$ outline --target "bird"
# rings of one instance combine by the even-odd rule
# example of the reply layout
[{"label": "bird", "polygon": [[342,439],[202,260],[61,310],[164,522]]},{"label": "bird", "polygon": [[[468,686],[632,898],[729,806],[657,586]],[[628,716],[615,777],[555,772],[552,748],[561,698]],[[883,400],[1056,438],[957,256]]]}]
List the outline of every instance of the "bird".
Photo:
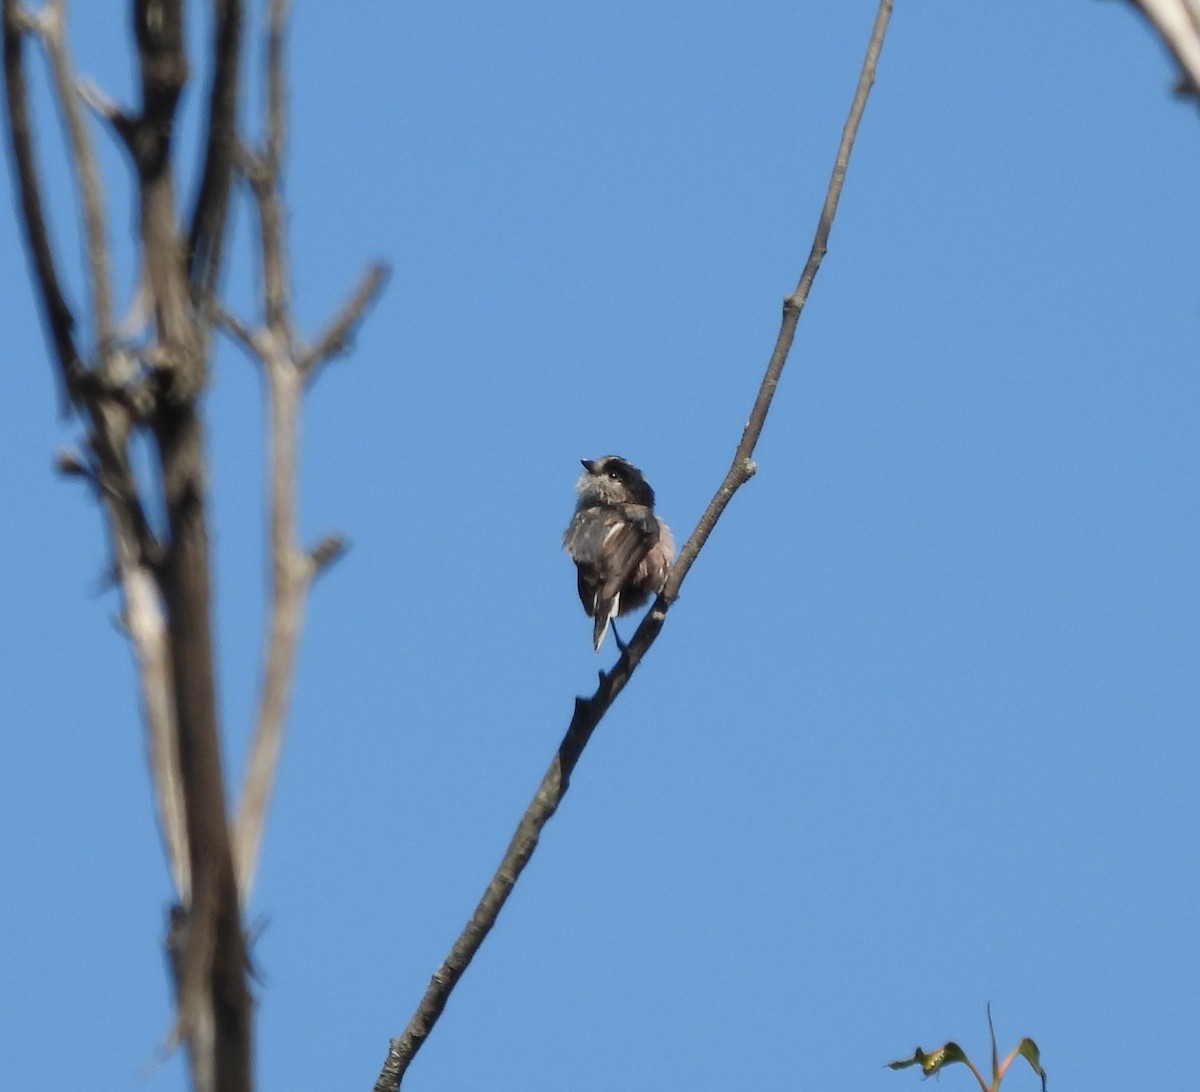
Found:
[{"label": "bird", "polygon": [[[563,536],[563,547],[576,564],[578,593],[586,613],[593,618],[593,648],[598,652],[613,619],[639,607],[661,591],[674,560],[675,546],[669,527],[654,512],[655,494],[640,470],[621,456],[607,455],[597,459],[580,459],[584,471],[575,486],[578,497],[575,512]],[[614,639],[622,652],[626,649],[614,627]]]}]

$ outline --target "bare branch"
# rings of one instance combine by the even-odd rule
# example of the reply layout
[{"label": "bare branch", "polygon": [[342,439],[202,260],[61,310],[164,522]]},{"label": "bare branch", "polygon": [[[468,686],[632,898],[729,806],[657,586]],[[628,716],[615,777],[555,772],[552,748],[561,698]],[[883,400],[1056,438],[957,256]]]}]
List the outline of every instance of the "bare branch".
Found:
[{"label": "bare branch", "polygon": [[290,332],[288,269],[282,200],[279,192],[286,135],[286,112],[285,32],[289,6],[286,0],[271,0],[268,17],[267,46],[267,101],[264,150],[261,156],[251,157],[248,178],[259,209],[263,258],[263,279],[266,326],[278,337]]},{"label": "bare branch", "polygon": [[244,906],[249,904],[271,794],[282,746],[307,593],[317,569],[312,557],[297,547],[298,419],[304,379],[289,357],[278,350],[265,359],[270,412],[269,458],[271,593],[265,662],[255,734],[249,755],[234,837],[239,891]]},{"label": "bare branch", "polygon": [[795,291],[786,298],[780,333],[729,471],[681,552],[663,590],[610,673],[601,673],[598,688],[590,699],[576,698],[574,714],[563,740],[477,908],[432,980],[402,1036],[393,1040],[373,1092],[397,1092],[407,1068],[433,1028],[452,991],[495,922],[512,889],[536,847],[543,827],[559,806],[569,786],[570,777],[592,733],[621,691],[657,636],[689,570],[735,491],[754,474],[753,451],[761,434],[777,383],[792,343],[798,318],[824,255],[855,137],[875,75],[879,56],[894,0],[880,0],[861,73],[842,136],[811,252]]},{"label": "bare branch", "polygon": [[323,537],[308,553],[314,567],[314,578],[337,561],[347,551],[348,545],[343,535],[331,534]]},{"label": "bare branch", "polygon": [[[374,267],[301,366],[291,316],[281,179],[286,130],[285,41],[287,0],[271,0],[268,20],[267,115],[262,154],[244,155],[236,134],[243,0],[214,0],[214,55],[203,174],[186,234],[178,221],[172,152],[177,110],[188,76],[182,0],[132,0],[142,96],[137,113],[123,111],[93,85],[76,85],[64,37],[66,0],[46,0],[35,17],[16,0],[2,0],[7,116],[31,264],[67,397],[88,419],[91,459],[63,458],[61,468],[92,480],[106,511],[123,598],[123,618],[137,661],[159,817],[180,904],[173,908],[167,942],[177,990],[178,1016],[171,1041],[185,1040],[197,1092],[248,1092],[251,1082],[251,1013],[238,888],[248,900],[289,701],[301,620],[310,582],[344,550],[343,540],[330,535],[308,552],[297,544],[296,493],[299,406],[306,382],[322,361],[343,348],[384,281],[383,267]],[[272,599],[261,705],[238,827],[237,870],[225,800],[215,699],[207,506],[207,465],[199,398],[206,384],[210,325],[215,318],[264,364],[270,400]],[[84,355],[76,343],[75,317],[63,294],[45,220],[29,118],[23,41],[30,32],[41,36],[64,119],[85,231],[89,291],[96,345]],[[136,168],[142,270],[129,324],[139,337],[150,327],[139,363],[118,342],[125,330],[114,325],[102,187],[77,94],[119,134]],[[212,302],[227,228],[230,173],[241,162],[258,206],[263,250],[264,326],[254,330]],[[146,427],[156,442],[167,529],[160,543],[150,531],[129,459],[130,435]]]},{"label": "bare branch", "polygon": [[385,1062],[373,1092],[396,1092],[411,1061],[432,1030],[463,973],[486,938],[539,841],[542,829],[557,809],[567,791],[573,770],[599,721],[618,696],[661,627],[665,612],[659,599],[610,673],[601,673],[598,689],[590,699],[577,698],[571,723],[476,910],[434,976],[402,1037],[391,1041]]},{"label": "bare branch", "polygon": [[857,132],[875,76],[879,56],[894,0],[881,0],[863,66],[835,158],[835,162],[810,253],[795,291],[785,298],[782,324],[772,355],[729,471],[689,539],[681,550],[679,558],[665,585],[662,597],[668,607],[678,596],[678,590],[700,550],[734,494],[756,471],[752,458],[792,343],[799,318],[824,256]]},{"label": "bare branch", "polygon": [[98,167],[77,97],[76,82],[71,66],[65,39],[65,0],[49,0],[37,23],[37,28],[50,60],[54,84],[66,125],[71,153],[69,157],[74,172],[84,214],[83,218],[87,244],[88,280],[100,360],[104,361],[113,347],[113,325],[108,247],[102,186]]},{"label": "bare branch", "polygon": [[221,320],[263,364],[269,399],[269,548],[271,563],[271,592],[258,715],[234,830],[234,851],[241,904],[249,905],[271,795],[282,746],[307,593],[316,570],[313,561],[297,544],[298,421],[304,378],[293,357],[295,339],[290,317],[288,271],[281,183],[285,134],[285,29],[288,7],[286,0],[271,0],[268,16],[266,74],[267,94],[264,149],[260,154],[239,148],[239,158],[253,194],[260,225],[264,328],[252,333],[223,314]]},{"label": "bare branch", "polygon": [[251,1000],[246,981],[246,956],[226,808],[215,695],[204,431],[198,401],[206,380],[206,337],[193,306],[187,269],[187,249],[176,216],[171,147],[177,107],[189,73],[184,45],[182,0],[134,0],[134,18],[141,82],[141,108],[130,145],[138,179],[139,227],[144,257],[145,282],[153,297],[155,340],[146,352],[155,370],[159,393],[150,423],[157,447],[168,533],[157,575],[166,614],[181,779],[183,783],[192,893],[183,925],[171,934],[183,946],[173,953],[178,1004],[176,1035],[186,1041],[196,1092],[248,1092],[252,1085]]},{"label": "bare branch", "polygon": [[43,214],[29,119],[21,47],[21,34],[36,28],[46,44],[68,127],[73,162],[84,198],[94,303],[102,354],[108,350],[103,339],[111,336],[107,262],[98,176],[73,93],[68,61],[62,35],[62,5],[57,3],[36,22],[13,0],[4,0],[4,51],[10,140],[17,165],[23,223],[44,313],[68,397],[87,412],[92,424],[91,445],[96,457],[94,479],[108,518],[118,578],[123,592],[126,625],[137,660],[160,826],[172,876],[181,898],[189,897],[190,887],[186,833],[175,736],[174,706],[165,629],[152,566],[157,550],[144,515],[125,450],[130,421],[120,390],[103,388],[84,365],[74,339],[74,319],[62,295]]},{"label": "bare branch", "polygon": [[352,296],[313,346],[302,355],[299,366],[307,377],[332,357],[346,351],[358,326],[384,286],[389,272],[388,266],[381,262],[374,262],[364,273]]},{"label": "bare branch", "polygon": [[31,17],[17,0],[3,0],[3,48],[9,142],[15,163],[23,226],[44,321],[57,358],[66,400],[76,402],[86,370],[76,344],[74,316],[62,292],[45,218],[29,116],[27,86],[23,56],[24,36],[32,27]]},{"label": "bare branch", "polygon": [[98,118],[114,128],[123,143],[127,148],[133,120],[100,86],[90,79],[80,77],[76,82],[77,93]]},{"label": "bare branch", "polygon": [[290,13],[290,0],[271,0],[268,19],[267,56],[267,120],[265,156],[269,170],[278,178],[285,153],[286,129],[287,91],[285,71],[285,48],[286,26]]},{"label": "bare branch", "polygon": [[288,0],[271,0],[268,17],[267,92],[264,145],[261,152],[242,151],[240,158],[253,195],[260,224],[264,326],[255,331],[217,307],[214,315],[263,366],[269,398],[269,481],[271,592],[258,715],[245,775],[234,837],[239,892],[244,906],[249,903],[287,720],[297,653],[307,597],[313,578],[344,550],[344,541],[332,535],[306,553],[298,543],[297,494],[300,405],[306,383],[324,360],[341,349],[384,283],[386,268],[374,264],[327,332],[301,358],[291,315],[288,258],[285,239],[282,181],[286,128],[285,41]]},{"label": "bare branch", "polygon": [[92,469],[78,450],[67,448],[60,448],[55,452],[54,465],[56,471],[65,477],[80,477],[90,480],[94,479]]},{"label": "bare branch", "polygon": [[193,288],[193,298],[198,301],[213,295],[220,273],[232,175],[237,149],[237,111],[239,98],[243,15],[241,0],[215,0],[213,38],[214,65],[210,90],[204,167],[192,214],[189,234],[188,265]]},{"label": "bare branch", "polygon": [[153,297],[153,309],[158,331],[160,372],[170,385],[170,399],[180,405],[194,399],[205,382],[203,355],[198,352],[198,332],[194,327],[186,264],[186,251],[176,219],[174,179],[170,156],[176,109],[189,73],[183,44],[182,0],[134,0],[134,28],[138,46],[142,101],[130,143],[139,183],[139,228],[145,261],[144,280]]},{"label": "bare branch", "polygon": [[148,755],[161,829],[173,881],[181,903],[186,906],[191,900],[191,886],[184,793],[181,776],[166,621],[154,576],[143,567],[125,564],[119,569],[125,604],[124,619],[138,663],[138,677],[147,729]]},{"label": "bare branch", "polygon": [[148,528],[128,461],[127,440],[131,423],[130,410],[115,401],[89,406],[95,423],[90,443],[96,459],[95,482],[108,519],[117,576],[123,598],[123,622],[135,656],[147,736],[147,750],[159,824],[168,864],[178,897],[185,905],[191,898],[191,874],[184,788],[181,773],[169,637],[156,571],[161,549]]}]

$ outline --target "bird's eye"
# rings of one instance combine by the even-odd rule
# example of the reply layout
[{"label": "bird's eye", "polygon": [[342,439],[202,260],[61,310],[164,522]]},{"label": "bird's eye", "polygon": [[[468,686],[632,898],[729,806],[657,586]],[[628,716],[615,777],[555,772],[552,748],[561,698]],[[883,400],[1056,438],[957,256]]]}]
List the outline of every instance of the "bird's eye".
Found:
[{"label": "bird's eye", "polygon": [[618,471],[614,470],[610,470],[607,475],[611,480],[615,481],[619,481],[621,477]]}]

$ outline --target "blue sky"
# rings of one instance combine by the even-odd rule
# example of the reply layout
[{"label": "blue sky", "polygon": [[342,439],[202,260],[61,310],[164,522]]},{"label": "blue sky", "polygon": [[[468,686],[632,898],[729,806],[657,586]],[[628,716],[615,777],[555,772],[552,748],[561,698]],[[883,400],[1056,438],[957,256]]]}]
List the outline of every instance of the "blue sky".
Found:
[{"label": "blue sky", "polygon": [[[531,866],[410,1073],[405,1088],[904,1090],[920,1079],[882,1064],[953,1038],[986,1063],[985,1003],[991,1001],[1002,1049],[1033,1035],[1055,1088],[1186,1087],[1193,1067],[1200,974],[1196,858],[1200,624],[1197,409],[1200,404],[1200,117],[1168,94],[1173,67],[1130,5],[1033,0],[915,4],[898,5],[830,244],[758,453],[759,473],[731,504],[647,661],[593,740]],[[580,457],[619,452],[643,467],[681,541],[724,474],[808,247],[872,18],[874,3],[617,3],[296,5],[292,41],[291,222],[298,315],[315,332],[369,258],[389,258],[395,273],[350,356],[323,374],[305,410],[302,510],[305,539],[342,529],[354,548],[315,588],[303,642],[295,709],[251,915],[262,931],[258,1070],[263,1088],[366,1088],[481,892],[597,665],[561,545]],[[0,838],[0,1088],[183,1088],[180,1058],[144,1076],[171,1018],[159,936],[169,887],[153,822],[129,654],[115,627],[98,512],[82,489],[51,474],[51,453],[79,432],[61,419],[3,173],[0,177],[4,487]],[[263,577],[260,384],[237,348],[221,346],[210,396],[221,697],[231,778],[240,778],[257,674]],[[79,68],[127,100],[131,73],[124,20],[77,3],[70,22]],[[131,207],[118,153],[104,145],[116,250],[127,293]],[[245,205],[227,305],[254,315]],[[64,255],[77,256],[60,174],[53,211]],[[1027,1070],[1005,1086],[1038,1087]]]}]

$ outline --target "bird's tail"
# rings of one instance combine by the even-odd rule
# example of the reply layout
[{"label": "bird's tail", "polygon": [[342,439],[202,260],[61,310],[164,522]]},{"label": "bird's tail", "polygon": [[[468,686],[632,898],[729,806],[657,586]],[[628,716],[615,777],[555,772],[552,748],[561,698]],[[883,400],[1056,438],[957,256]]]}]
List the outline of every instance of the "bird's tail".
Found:
[{"label": "bird's tail", "polygon": [[618,595],[609,600],[604,600],[598,596],[595,603],[593,637],[594,651],[598,653],[608,630],[611,621],[618,613],[620,596]]}]

